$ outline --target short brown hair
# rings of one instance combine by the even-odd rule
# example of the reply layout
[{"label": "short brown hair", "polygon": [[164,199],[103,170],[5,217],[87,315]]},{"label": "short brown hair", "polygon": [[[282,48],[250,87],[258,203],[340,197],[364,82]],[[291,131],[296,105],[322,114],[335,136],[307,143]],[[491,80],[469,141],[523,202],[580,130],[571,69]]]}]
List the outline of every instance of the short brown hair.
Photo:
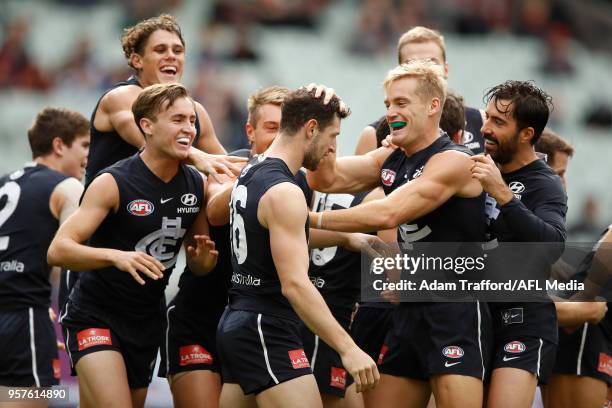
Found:
[{"label": "short brown hair", "polygon": [[163,30],[177,34],[183,46],[185,46],[185,42],[182,35],[180,27],[173,16],[166,14],[162,14],[159,16],[140,21],[134,26],[126,28],[121,39],[122,46],[125,56],[128,60],[128,64],[133,68],[130,58],[133,53],[142,54],[146,42],[152,33],[158,30]]},{"label": "short brown hair", "polygon": [[350,113],[350,109],[342,109],[342,105],[340,100],[335,94],[327,104],[324,104],[325,93],[323,92],[317,99],[315,96],[315,90],[308,91],[304,88],[300,88],[288,94],[285,98],[281,107],[282,114],[280,126],[280,132],[289,135],[295,134],[305,123],[311,119],[317,120],[319,129],[322,130],[329,126],[336,116],[340,119],[346,118]]},{"label": "short brown hair", "polygon": [[188,98],[193,102],[186,88],[182,85],[174,83],[175,84],[157,84],[149,86],[142,91],[132,105],[132,111],[136,124],[143,134],[145,134],[140,125],[140,119],[145,118],[149,119],[156,123],[156,116],[162,109],[166,110],[171,107],[176,100],[182,98]]},{"label": "short brown hair", "polygon": [[419,80],[419,85],[416,92],[422,100],[435,97],[439,98],[443,106],[446,96],[447,90],[447,85],[443,68],[439,65],[429,60],[414,60],[400,65],[389,71],[383,83],[385,90],[389,88],[392,83],[400,79],[407,78],[414,78]]},{"label": "short brown hair", "polygon": [[566,141],[550,129],[547,126],[543,131],[535,146],[536,151],[546,154],[547,158],[546,160],[549,165],[555,160],[555,156],[558,151],[566,154],[570,157],[572,157],[575,149]]},{"label": "short brown hair", "polygon": [[442,53],[443,59],[442,63],[446,62],[446,55],[444,38],[439,31],[421,26],[416,26],[403,34],[398,41],[397,49],[398,61],[399,65],[403,63],[401,59],[401,50],[404,45],[411,43],[422,43],[433,42],[439,47]]},{"label": "short brown hair", "polygon": [[270,104],[275,105],[280,107],[284,99],[290,92],[289,88],[278,86],[272,86],[258,90],[249,96],[247,104],[248,114],[247,122],[255,128],[259,118],[259,110],[263,105]]},{"label": "short brown hair", "polygon": [[52,152],[53,146],[53,139],[58,136],[66,146],[70,147],[77,136],[85,135],[89,133],[90,125],[89,121],[82,115],[78,112],[62,108],[52,107],[45,107],[42,111],[38,113],[32,125],[27,133],[29,142],[31,149],[33,158],[45,156]]},{"label": "short brown hair", "polygon": [[440,128],[450,136],[454,135],[460,130],[464,130],[465,126],[465,110],[463,97],[452,92],[448,92],[446,100],[443,109],[440,121]]}]

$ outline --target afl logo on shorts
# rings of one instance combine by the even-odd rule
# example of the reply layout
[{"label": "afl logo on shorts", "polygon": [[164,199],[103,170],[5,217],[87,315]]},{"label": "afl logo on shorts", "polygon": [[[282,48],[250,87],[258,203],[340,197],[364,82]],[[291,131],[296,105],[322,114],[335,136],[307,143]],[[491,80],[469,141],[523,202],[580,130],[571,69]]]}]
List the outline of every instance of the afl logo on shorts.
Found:
[{"label": "afl logo on shorts", "polygon": [[457,346],[448,346],[444,348],[442,353],[445,357],[450,358],[456,359],[460,358],[464,356],[464,351],[461,347]]},{"label": "afl logo on shorts", "polygon": [[392,170],[388,169],[383,169],[381,173],[381,179],[382,183],[386,186],[390,186],[392,185],[394,181],[396,176],[396,172]]},{"label": "afl logo on shorts", "polygon": [[197,204],[197,198],[194,194],[188,193],[187,194],[183,194],[181,197],[181,201],[183,205],[189,206],[193,206]]},{"label": "afl logo on shorts", "polygon": [[504,351],[507,353],[513,353],[515,354],[524,352],[526,349],[526,347],[524,343],[517,341],[513,341],[509,343],[507,343],[504,347]]},{"label": "afl logo on shorts", "polygon": [[147,216],[154,212],[154,206],[150,201],[139,199],[134,200],[128,204],[127,209],[132,215],[139,216]]}]

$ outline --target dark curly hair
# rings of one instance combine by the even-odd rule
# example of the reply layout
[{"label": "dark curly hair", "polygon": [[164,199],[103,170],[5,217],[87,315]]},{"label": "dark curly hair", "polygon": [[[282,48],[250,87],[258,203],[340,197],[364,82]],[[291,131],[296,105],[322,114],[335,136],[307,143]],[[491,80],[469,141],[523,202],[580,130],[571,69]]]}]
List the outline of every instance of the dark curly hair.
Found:
[{"label": "dark curly hair", "polygon": [[[547,123],[549,116],[553,109],[552,97],[541,89],[534,85],[534,81],[525,81],[509,80],[501,84],[491,88],[485,93],[484,100],[487,104],[493,99],[497,110],[505,115],[510,114],[512,118],[516,120],[519,131],[531,126],[534,130],[534,135],[530,142],[533,146],[540,137]],[[503,101],[506,103],[499,103]]]},{"label": "dark curly hair", "polygon": [[315,99],[315,90],[309,91],[303,88],[290,92],[285,98],[281,106],[282,113],[281,116],[280,131],[289,135],[295,134],[308,120],[313,119],[317,120],[319,129],[322,130],[331,124],[336,115],[341,119],[346,118],[350,113],[349,109],[342,109],[340,99],[336,96],[332,97],[328,104],[324,104],[325,92],[319,97]]}]

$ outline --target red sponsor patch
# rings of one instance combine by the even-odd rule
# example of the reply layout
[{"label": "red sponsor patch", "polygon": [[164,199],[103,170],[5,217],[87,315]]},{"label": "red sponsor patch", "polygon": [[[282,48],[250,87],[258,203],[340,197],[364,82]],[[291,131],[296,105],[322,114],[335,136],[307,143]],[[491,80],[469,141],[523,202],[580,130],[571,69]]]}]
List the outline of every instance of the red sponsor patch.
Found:
[{"label": "red sponsor patch", "polygon": [[101,345],[112,345],[112,341],[110,331],[109,329],[97,328],[90,328],[81,331],[77,333],[78,350],[81,351],[90,347]]},{"label": "red sponsor patch", "polygon": [[53,375],[55,379],[60,379],[61,377],[61,373],[60,360],[58,359],[53,359],[52,362]]},{"label": "red sponsor patch", "polygon": [[184,366],[196,364],[207,364],[209,365],[213,363],[213,358],[211,354],[203,347],[197,344],[193,345],[190,345],[179,347],[179,358],[180,360],[179,365]]},{"label": "red sponsor patch", "polygon": [[153,204],[149,201],[141,199],[137,199],[132,201],[128,204],[127,209],[130,213],[136,216],[147,216],[154,212],[154,208]]},{"label": "red sponsor patch", "polygon": [[612,376],[612,356],[602,352],[599,356],[598,368],[597,369],[598,371],[606,374],[610,376]]},{"label": "red sponsor patch", "polygon": [[330,386],[338,388],[344,390],[346,386],[346,378],[347,374],[345,369],[331,366]]},{"label": "red sponsor patch", "polygon": [[381,173],[381,179],[382,183],[386,186],[390,186],[392,185],[394,181],[396,176],[396,172],[392,170],[388,169],[383,169]]},{"label": "red sponsor patch", "polygon": [[290,350],[288,353],[292,366],[295,369],[306,368],[310,367],[309,362],[307,358],[303,349],[298,349],[294,350]]},{"label": "red sponsor patch", "polygon": [[378,365],[382,364],[384,357],[388,350],[388,346],[384,344],[383,345],[381,348],[378,359],[377,364]]}]

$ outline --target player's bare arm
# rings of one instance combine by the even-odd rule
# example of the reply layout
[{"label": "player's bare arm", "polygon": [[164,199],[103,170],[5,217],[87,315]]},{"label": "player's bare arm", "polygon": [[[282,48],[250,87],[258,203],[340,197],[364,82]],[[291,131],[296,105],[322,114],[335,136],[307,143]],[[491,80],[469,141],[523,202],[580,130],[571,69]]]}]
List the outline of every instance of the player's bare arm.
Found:
[{"label": "player's bare arm", "polygon": [[59,220],[60,225],[64,223],[68,217],[78,209],[79,201],[84,189],[82,183],[75,178],[71,177],[59,183],[52,192],[50,199],[50,209],[53,216]]},{"label": "player's bare arm", "polygon": [[362,131],[359,138],[355,151],[355,155],[362,155],[372,151],[376,150],[377,146],[376,133],[376,129],[370,126],[366,126]]},{"label": "player's bare arm", "polygon": [[200,124],[200,132],[198,142],[196,146],[198,149],[213,154],[228,154],[217,138],[211,119],[204,107],[199,102],[195,102],[196,111]]},{"label": "player's bare arm", "polygon": [[85,193],[80,207],[59,229],[48,250],[48,264],[75,270],[93,269],[113,266],[131,274],[137,282],[144,285],[145,281],[138,274],[142,274],[152,279],[158,279],[162,276],[162,272],[165,268],[158,260],[145,253],[120,251],[108,248],[94,248],[83,244],[97,229],[110,211],[117,211],[119,203],[119,193],[117,185],[113,177],[109,174],[102,174],[93,181]]},{"label": "player's bare arm", "polygon": [[[186,261],[191,271],[194,275],[201,276],[205,275],[215,267],[217,260],[218,252],[215,248],[215,243],[209,238],[209,228],[206,213],[203,208],[199,213],[190,229],[186,235],[183,244],[186,251]],[[204,183],[204,191],[206,191],[206,183]]]},{"label": "player's bare arm", "polygon": [[261,224],[269,230],[272,255],[281,282],[283,295],[287,298],[296,312],[308,327],[341,355],[344,366],[355,379],[359,391],[371,388],[379,381],[379,375],[377,369],[371,358],[361,351],[333,317],[321,295],[312,284],[308,277],[309,260],[305,232],[303,227],[307,217],[307,208],[303,199],[303,194],[299,187],[289,183],[281,183],[267,190],[258,205],[258,218]]},{"label": "player's bare arm", "polygon": [[559,301],[555,301],[555,306],[557,314],[557,318],[559,326],[564,327],[573,327],[581,325],[586,322],[592,324],[596,324],[603,319],[608,310],[606,302],[581,302]]},{"label": "player's bare arm", "polygon": [[[207,188],[206,193],[207,197],[206,208],[206,214],[210,225],[217,226],[228,224],[230,220],[230,214],[229,205],[231,197],[231,193],[236,180],[226,175],[219,175],[215,178],[210,176],[207,181]],[[242,167],[242,163],[237,165]]]},{"label": "player's bare arm", "polygon": [[140,149],[144,144],[144,137],[135,122],[131,108],[133,103],[143,89],[135,85],[128,85],[113,89],[106,94],[101,100],[96,112],[93,124],[94,128],[100,131],[105,132],[116,130],[123,140]]},{"label": "player's bare arm", "polygon": [[460,152],[448,151],[436,155],[430,159],[425,167],[421,176],[400,187],[383,199],[371,201],[349,209],[313,213],[310,221],[311,225],[321,224],[321,228],[334,230],[354,232],[370,232],[393,228],[403,223],[409,222],[433,211],[455,195],[462,197],[474,197],[482,193],[482,187],[472,176],[470,171],[471,161],[468,156]]},{"label": "player's bare arm", "polygon": [[380,148],[361,156],[348,156],[340,158],[336,158],[335,154],[330,154],[320,161],[316,171],[309,171],[307,176],[309,185],[315,190],[323,192],[337,192],[350,193],[373,189],[379,185],[379,178],[382,165],[388,156],[393,152],[393,148],[382,147]]}]

